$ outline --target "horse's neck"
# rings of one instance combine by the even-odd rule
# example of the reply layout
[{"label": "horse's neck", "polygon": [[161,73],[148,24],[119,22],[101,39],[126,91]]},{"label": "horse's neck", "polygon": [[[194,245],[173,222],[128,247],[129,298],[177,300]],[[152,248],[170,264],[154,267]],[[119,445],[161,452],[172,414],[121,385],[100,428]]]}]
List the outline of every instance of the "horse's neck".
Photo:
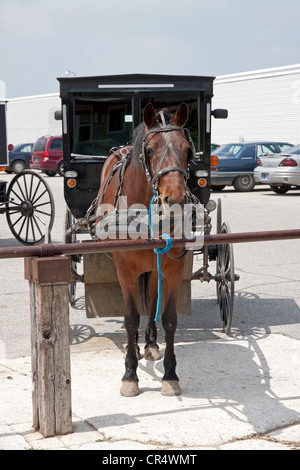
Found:
[{"label": "horse's neck", "polygon": [[132,161],[128,168],[127,168],[123,184],[123,194],[127,196],[128,205],[138,204],[142,204],[148,208],[153,194],[152,189],[140,164],[136,162]]}]

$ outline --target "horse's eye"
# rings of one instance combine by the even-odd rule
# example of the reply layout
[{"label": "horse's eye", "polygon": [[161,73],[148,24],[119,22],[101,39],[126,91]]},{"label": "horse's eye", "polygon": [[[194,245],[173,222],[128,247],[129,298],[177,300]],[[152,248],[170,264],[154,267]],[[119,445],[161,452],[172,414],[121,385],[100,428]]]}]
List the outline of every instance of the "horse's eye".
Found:
[{"label": "horse's eye", "polygon": [[147,153],[149,157],[153,156],[155,152],[154,151],[152,148],[148,147],[147,149]]}]

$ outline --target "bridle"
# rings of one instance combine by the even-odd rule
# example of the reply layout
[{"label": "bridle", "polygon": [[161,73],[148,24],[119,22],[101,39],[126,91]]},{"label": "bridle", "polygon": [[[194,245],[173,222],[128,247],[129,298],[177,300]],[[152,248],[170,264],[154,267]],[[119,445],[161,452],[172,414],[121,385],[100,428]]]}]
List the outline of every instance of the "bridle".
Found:
[{"label": "bridle", "polygon": [[[159,112],[162,122],[162,126],[151,129],[146,133],[142,143],[142,151],[140,155],[140,161],[147,178],[155,192],[157,192],[160,177],[165,174],[174,171],[182,173],[184,177],[185,185],[189,176],[189,165],[186,170],[181,166],[180,158],[171,141],[171,137],[170,133],[174,131],[179,131],[183,133],[189,144],[192,156],[191,161],[195,156],[195,148],[188,129],[178,126],[167,124],[166,123],[164,115],[162,111]],[[158,171],[152,176],[147,159],[147,151],[146,140],[149,135],[153,136],[159,133],[163,133],[166,144],[162,152],[158,167]],[[170,150],[177,162],[178,166],[170,166],[165,168],[161,168],[168,150]]]}]

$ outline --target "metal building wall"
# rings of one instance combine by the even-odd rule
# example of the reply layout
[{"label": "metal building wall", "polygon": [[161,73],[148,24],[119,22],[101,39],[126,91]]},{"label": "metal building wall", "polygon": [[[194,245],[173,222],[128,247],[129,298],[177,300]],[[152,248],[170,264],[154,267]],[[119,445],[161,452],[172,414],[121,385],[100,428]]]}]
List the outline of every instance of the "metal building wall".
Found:
[{"label": "metal building wall", "polygon": [[227,120],[212,120],[212,141],[219,144],[234,142],[241,140],[247,141],[259,139],[268,140],[268,139],[285,141],[297,145],[300,141],[300,64],[291,66],[261,70],[239,74],[217,77],[214,83],[214,89],[213,108],[227,108],[229,115]]},{"label": "metal building wall", "polygon": [[[212,142],[219,144],[244,140],[268,139],[285,141],[295,144],[300,143],[300,64],[290,66],[260,70],[236,74],[220,76],[215,79],[214,88],[213,108],[227,108],[229,113],[228,120],[218,120],[212,119]],[[33,142],[42,135],[61,135],[61,121],[54,121],[54,112],[61,107],[59,94],[32,96],[7,100],[7,126],[8,142],[15,144],[31,141]]]}]

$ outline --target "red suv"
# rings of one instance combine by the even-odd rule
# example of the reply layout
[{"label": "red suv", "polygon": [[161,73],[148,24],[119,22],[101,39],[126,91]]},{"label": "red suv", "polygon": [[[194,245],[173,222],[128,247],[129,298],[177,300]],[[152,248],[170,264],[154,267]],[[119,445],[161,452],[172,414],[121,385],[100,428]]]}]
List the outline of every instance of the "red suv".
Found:
[{"label": "red suv", "polygon": [[57,172],[61,176],[63,176],[63,157],[62,140],[62,136],[43,136],[36,141],[32,149],[32,153],[31,157],[30,166],[31,169],[36,169],[40,170],[45,173],[49,176],[55,176]]}]

